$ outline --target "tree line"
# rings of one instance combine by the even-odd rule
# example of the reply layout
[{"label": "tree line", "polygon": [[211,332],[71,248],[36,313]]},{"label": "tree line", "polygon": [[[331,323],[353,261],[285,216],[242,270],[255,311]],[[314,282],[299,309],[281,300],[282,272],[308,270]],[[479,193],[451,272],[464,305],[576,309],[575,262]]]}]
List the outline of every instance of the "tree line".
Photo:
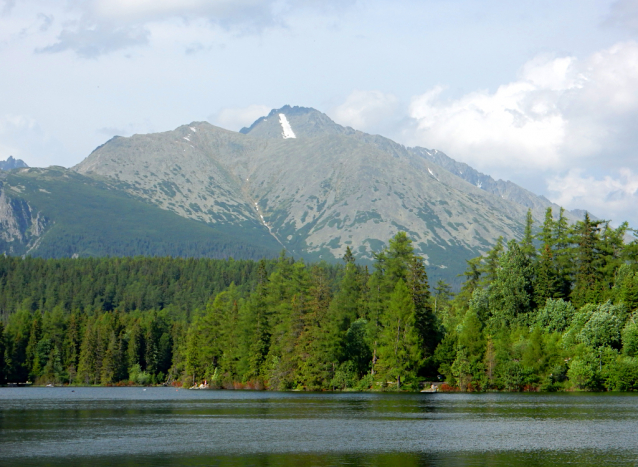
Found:
[{"label": "tree line", "polygon": [[[638,324],[633,313],[638,306],[638,241],[628,241],[628,225],[615,227],[587,216],[570,226],[562,210],[555,216],[549,208],[542,226],[534,233],[530,212],[522,241],[504,242],[501,238],[487,254],[469,261],[462,289],[455,294],[443,280],[430,288],[423,258],[416,255],[407,234],[400,232],[376,255],[372,269],[357,264],[349,247],[341,265],[307,264],[283,255],[272,261],[175,260],[168,258],[119,258],[86,260],[43,260],[0,258],[0,306],[5,316],[0,331],[0,377],[5,382],[29,381],[80,384],[198,384],[205,380],[212,387],[242,387],[281,390],[417,390],[421,381],[446,381],[446,390],[632,390],[638,387]],[[33,284],[36,279],[57,285]]]}]

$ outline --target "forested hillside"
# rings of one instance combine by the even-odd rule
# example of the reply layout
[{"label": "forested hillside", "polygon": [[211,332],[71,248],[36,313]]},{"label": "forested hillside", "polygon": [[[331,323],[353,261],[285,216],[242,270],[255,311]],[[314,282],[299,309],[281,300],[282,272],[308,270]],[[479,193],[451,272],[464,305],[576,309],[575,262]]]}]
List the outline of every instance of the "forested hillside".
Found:
[{"label": "forested hillside", "polygon": [[46,169],[22,169],[0,174],[0,253],[55,258],[115,256],[158,256],[259,259],[264,257],[275,258],[282,247],[257,221],[234,225],[219,223],[214,225],[191,219],[187,219],[134,198],[118,189],[112,184],[82,176],[72,171],[57,166]]},{"label": "forested hillside", "polygon": [[534,238],[530,213],[523,241],[498,242],[485,256],[468,261],[463,288],[455,297],[443,280],[431,288],[420,256],[405,233],[400,231],[376,257],[373,270],[357,265],[349,248],[342,266],[309,265],[282,255],[273,262],[150,259],[48,260],[4,258],[0,260],[0,302],[4,317],[0,337],[0,374],[4,381],[85,384],[148,383],[192,384],[207,380],[212,387],[320,390],[340,389],[415,390],[421,380],[446,380],[448,390],[633,390],[638,388],[638,326],[634,315],[638,302],[638,241],[626,243],[627,225],[616,228],[587,217],[570,227],[562,211],[554,218],[549,208],[542,229]]}]

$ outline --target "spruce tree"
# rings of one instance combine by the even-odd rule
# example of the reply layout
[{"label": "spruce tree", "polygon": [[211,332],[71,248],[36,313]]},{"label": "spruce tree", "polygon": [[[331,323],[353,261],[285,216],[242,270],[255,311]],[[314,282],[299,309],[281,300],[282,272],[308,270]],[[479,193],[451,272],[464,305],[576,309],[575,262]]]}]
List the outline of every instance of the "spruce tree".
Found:
[{"label": "spruce tree", "polygon": [[81,336],[81,319],[79,313],[72,313],[69,319],[65,338],[63,342],[63,354],[62,358],[65,364],[66,370],[69,376],[69,382],[73,383],[77,374],[80,354]]},{"label": "spruce tree", "polygon": [[99,384],[99,375],[100,369],[98,365],[98,338],[96,329],[97,323],[95,322],[89,322],[86,326],[80,349],[80,356],[78,370],[78,380],[84,384]]},{"label": "spruce tree", "polygon": [[533,232],[533,218],[532,214],[531,209],[528,209],[526,216],[526,221],[523,238],[520,245],[522,253],[531,261],[535,258],[536,254],[536,250],[532,240],[534,239]]},{"label": "spruce tree", "polygon": [[628,224],[625,222],[615,229],[611,227],[609,222],[604,222],[600,235],[599,249],[600,253],[600,264],[598,268],[600,271],[600,279],[604,294],[602,300],[610,299],[610,292],[615,280],[615,273],[625,262],[625,256],[624,252],[625,248],[624,239],[628,229]]},{"label": "spruce tree", "polygon": [[410,292],[403,279],[399,279],[391,296],[386,310],[383,317],[383,329],[380,336],[379,355],[379,366],[381,376],[387,379],[390,378],[395,380],[397,389],[401,388],[402,380],[414,380],[422,362],[421,350],[423,345],[416,327],[415,307]]},{"label": "spruce tree", "polygon": [[251,295],[246,306],[242,308],[240,316],[240,323],[243,334],[242,344],[245,349],[239,363],[244,380],[252,381],[260,385],[265,377],[266,369],[266,359],[270,349],[271,337],[272,333],[269,320],[269,312],[267,308],[268,279],[264,260],[259,263],[258,274],[258,281],[256,290]]},{"label": "spruce tree", "polygon": [[553,218],[552,208],[548,207],[546,210],[545,217],[541,230],[537,236],[541,243],[541,252],[545,246],[547,246],[551,249],[554,243],[554,232],[556,227],[556,223]]},{"label": "spruce tree", "polygon": [[479,287],[481,278],[483,271],[482,264],[482,257],[477,257],[466,261],[467,265],[467,270],[459,275],[466,278],[461,288],[460,297],[461,301],[468,301],[477,287]]},{"label": "spruce tree", "polygon": [[38,344],[42,336],[42,327],[41,314],[37,311],[31,322],[31,327],[28,342],[26,349],[26,363],[29,373],[29,377],[32,381],[39,376],[41,369],[37,349]]},{"label": "spruce tree", "polygon": [[585,213],[584,219],[576,224],[573,231],[573,243],[577,245],[574,252],[575,268],[574,287],[571,294],[571,300],[577,308],[587,303],[597,303],[601,300],[600,291],[598,282],[601,277],[601,272],[599,268],[601,264],[600,239],[599,235],[600,231],[600,221],[592,221],[588,213]]},{"label": "spruce tree", "polygon": [[338,327],[341,332],[345,333],[353,322],[364,315],[363,292],[363,280],[361,272],[355,263],[350,251],[349,246],[343,259],[345,263],[344,275],[339,284],[339,290],[335,295],[333,303],[333,311],[332,315],[336,321]]},{"label": "spruce tree", "polygon": [[551,247],[556,268],[557,285],[559,298],[567,299],[571,293],[573,269],[573,256],[570,248],[572,240],[570,237],[570,230],[568,221],[564,214],[565,210],[561,207],[559,213],[558,219],[554,222],[553,227],[552,243]]},{"label": "spruce tree", "polygon": [[540,248],[540,252],[535,267],[536,273],[534,281],[534,301],[539,306],[543,306],[548,298],[558,298],[562,296],[560,280],[558,272],[558,268],[555,257],[555,244],[554,233],[556,222],[554,221],[551,206],[546,209],[545,219],[542,228],[538,235],[541,243]]},{"label": "spruce tree", "polygon": [[504,250],[503,237],[500,236],[493,248],[489,250],[480,269],[481,274],[484,278],[479,282],[483,286],[487,286],[493,282],[496,278],[497,272],[499,265],[499,260]]},{"label": "spruce tree", "polygon": [[415,312],[415,326],[422,346],[421,353],[423,357],[428,357],[432,355],[438,343],[438,332],[432,306],[427,273],[422,258],[414,255],[409,264],[409,270],[406,284],[410,292],[414,306]]},{"label": "spruce tree", "polygon": [[332,297],[325,271],[316,265],[311,269],[311,284],[309,292],[309,300],[307,312],[303,317],[303,330],[300,336],[297,351],[299,355],[299,379],[302,385],[310,390],[317,390],[328,387],[328,382],[332,379],[333,368],[337,363],[337,355],[342,344],[343,336],[330,318],[329,308]]},{"label": "spruce tree", "polygon": [[537,305],[542,306],[548,298],[559,298],[560,294],[559,291],[558,280],[554,262],[553,254],[549,245],[545,244],[536,264],[535,268],[536,272],[534,280],[534,301]]}]

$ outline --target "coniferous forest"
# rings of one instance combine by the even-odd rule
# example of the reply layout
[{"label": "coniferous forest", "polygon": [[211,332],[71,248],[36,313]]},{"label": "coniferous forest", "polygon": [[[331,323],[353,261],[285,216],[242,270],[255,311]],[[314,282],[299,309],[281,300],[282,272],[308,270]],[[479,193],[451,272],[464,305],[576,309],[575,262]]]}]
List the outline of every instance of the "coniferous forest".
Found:
[{"label": "coniferous forest", "polygon": [[206,381],[210,387],[285,390],[417,390],[423,381],[444,381],[443,390],[478,391],[638,390],[638,240],[629,241],[627,224],[615,228],[587,216],[570,226],[561,211],[555,217],[549,209],[542,227],[533,232],[530,212],[522,241],[498,242],[486,255],[468,261],[462,288],[455,293],[443,280],[429,285],[423,259],[415,254],[408,236],[400,231],[376,257],[372,268],[358,265],[349,248],[341,265],[307,264],[282,254],[277,260],[248,261],[163,258],[98,258],[74,259],[0,258],[0,383],[16,383],[96,385],[167,384],[191,386]]}]

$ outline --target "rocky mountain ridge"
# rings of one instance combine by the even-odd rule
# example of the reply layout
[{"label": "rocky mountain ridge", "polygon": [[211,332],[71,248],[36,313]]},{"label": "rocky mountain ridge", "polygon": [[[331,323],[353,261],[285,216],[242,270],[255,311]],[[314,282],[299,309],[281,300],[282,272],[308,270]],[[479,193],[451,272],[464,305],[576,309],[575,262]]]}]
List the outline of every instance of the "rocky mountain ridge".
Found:
[{"label": "rocky mountain ridge", "polygon": [[195,122],[164,133],[113,138],[72,169],[84,175],[103,179],[133,196],[184,217],[212,224],[257,224],[293,254],[315,260],[340,258],[349,245],[362,260],[370,260],[386,241],[400,229],[408,232],[431,268],[460,270],[466,259],[486,251],[499,237],[516,238],[521,236],[527,207],[531,208],[536,219],[541,219],[548,206],[558,207],[510,182],[496,181],[434,150],[406,147],[379,135],[372,135],[339,125],[315,109],[287,106],[275,110],[237,133],[202,122]]}]

